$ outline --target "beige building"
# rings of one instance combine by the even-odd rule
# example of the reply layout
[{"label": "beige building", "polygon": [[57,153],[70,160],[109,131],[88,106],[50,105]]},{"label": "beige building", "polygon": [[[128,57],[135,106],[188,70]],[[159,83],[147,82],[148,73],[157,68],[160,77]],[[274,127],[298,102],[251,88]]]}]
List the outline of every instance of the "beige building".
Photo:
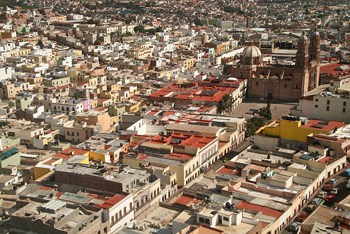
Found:
[{"label": "beige building", "polygon": [[6,99],[11,99],[15,98],[18,93],[22,91],[22,88],[19,84],[18,86],[12,83],[8,82],[3,82],[5,83],[1,83],[1,87],[2,97]]},{"label": "beige building", "polygon": [[86,122],[81,124],[75,123],[70,123],[64,126],[64,136],[66,140],[75,143],[80,143],[86,140],[95,134],[95,126],[87,125]]},{"label": "beige building", "polygon": [[20,139],[21,144],[29,146],[33,146],[33,142],[35,138],[38,138],[44,134],[44,130],[42,126],[34,125],[33,123],[29,122],[18,122],[20,123],[16,123],[16,125],[12,126],[8,129],[7,128],[8,136],[13,137],[20,138],[21,140]]},{"label": "beige building", "polygon": [[84,123],[84,122],[88,125],[92,125],[97,126],[97,128],[100,133],[108,131],[111,127],[111,120],[109,114],[105,112],[92,111],[88,111],[88,112],[81,113],[77,115],[76,114],[75,120],[80,123]]},{"label": "beige building", "polygon": [[53,77],[50,79],[44,79],[44,85],[50,87],[54,87],[68,85],[70,84],[70,78],[68,77]]}]

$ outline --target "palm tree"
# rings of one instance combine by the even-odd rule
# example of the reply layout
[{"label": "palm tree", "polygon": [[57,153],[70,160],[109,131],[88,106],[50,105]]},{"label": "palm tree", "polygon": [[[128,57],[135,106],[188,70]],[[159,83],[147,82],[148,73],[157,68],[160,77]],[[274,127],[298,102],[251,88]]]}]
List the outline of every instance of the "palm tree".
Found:
[{"label": "palm tree", "polygon": [[225,95],[222,99],[218,104],[217,109],[217,114],[222,114],[226,112],[230,112],[232,111],[232,107],[234,103],[234,101],[231,95]]}]

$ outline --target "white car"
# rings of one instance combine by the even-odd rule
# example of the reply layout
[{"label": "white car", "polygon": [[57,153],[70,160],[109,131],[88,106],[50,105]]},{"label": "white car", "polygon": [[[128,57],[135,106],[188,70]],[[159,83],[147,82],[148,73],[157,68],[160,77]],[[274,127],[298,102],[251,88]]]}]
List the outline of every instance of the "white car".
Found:
[{"label": "white car", "polygon": [[331,179],[328,181],[334,185],[337,183],[337,179]]},{"label": "white car", "polygon": [[339,191],[339,189],[337,188],[333,188],[330,193],[332,195],[337,195]]},{"label": "white car", "polygon": [[319,198],[325,199],[327,197],[328,193],[324,191],[322,191],[316,196]]}]

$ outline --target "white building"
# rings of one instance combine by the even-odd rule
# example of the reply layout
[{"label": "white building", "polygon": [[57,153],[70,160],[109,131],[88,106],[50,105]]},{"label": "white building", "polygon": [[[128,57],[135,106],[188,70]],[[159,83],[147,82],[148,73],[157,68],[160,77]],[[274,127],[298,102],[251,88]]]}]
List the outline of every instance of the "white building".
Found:
[{"label": "white building", "polygon": [[344,84],[337,88],[336,89],[337,83],[333,83],[330,85],[322,85],[306,94],[303,98],[299,100],[299,104],[294,111],[293,109],[291,113],[301,116],[318,119],[325,120],[343,121],[349,123],[350,123],[350,83]]},{"label": "white building", "polygon": [[76,113],[77,114],[83,112],[84,108],[83,108],[84,106],[83,101],[79,100],[69,99],[68,100],[64,99],[65,100],[53,100],[51,106],[51,111],[54,113],[61,113],[68,114],[72,112]]},{"label": "white building", "polygon": [[15,72],[15,70],[11,67],[4,67],[0,68],[0,80],[3,80],[10,79]]},{"label": "white building", "polygon": [[117,201],[111,208],[109,208],[110,231],[112,233],[116,233],[123,227],[131,222],[134,218],[133,199],[134,199],[132,194],[130,194],[118,201],[121,198],[121,197],[122,196],[117,194],[110,199],[111,202],[116,201]]}]

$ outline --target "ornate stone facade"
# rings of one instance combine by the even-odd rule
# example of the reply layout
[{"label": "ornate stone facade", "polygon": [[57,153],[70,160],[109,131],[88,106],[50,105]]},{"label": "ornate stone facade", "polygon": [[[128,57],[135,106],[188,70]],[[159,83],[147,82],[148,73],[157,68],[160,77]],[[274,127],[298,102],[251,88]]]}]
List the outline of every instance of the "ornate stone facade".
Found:
[{"label": "ornate stone facade", "polygon": [[248,78],[248,97],[255,98],[261,98],[268,99],[269,97],[273,100],[278,101],[282,101],[295,102],[306,93],[319,85],[320,61],[320,36],[318,32],[312,32],[309,39],[304,33],[299,39],[298,43],[296,56],[294,65],[266,64],[263,61],[261,53],[259,48],[255,46],[250,46],[246,47],[241,56],[239,67],[231,69],[231,75],[238,78]]}]

